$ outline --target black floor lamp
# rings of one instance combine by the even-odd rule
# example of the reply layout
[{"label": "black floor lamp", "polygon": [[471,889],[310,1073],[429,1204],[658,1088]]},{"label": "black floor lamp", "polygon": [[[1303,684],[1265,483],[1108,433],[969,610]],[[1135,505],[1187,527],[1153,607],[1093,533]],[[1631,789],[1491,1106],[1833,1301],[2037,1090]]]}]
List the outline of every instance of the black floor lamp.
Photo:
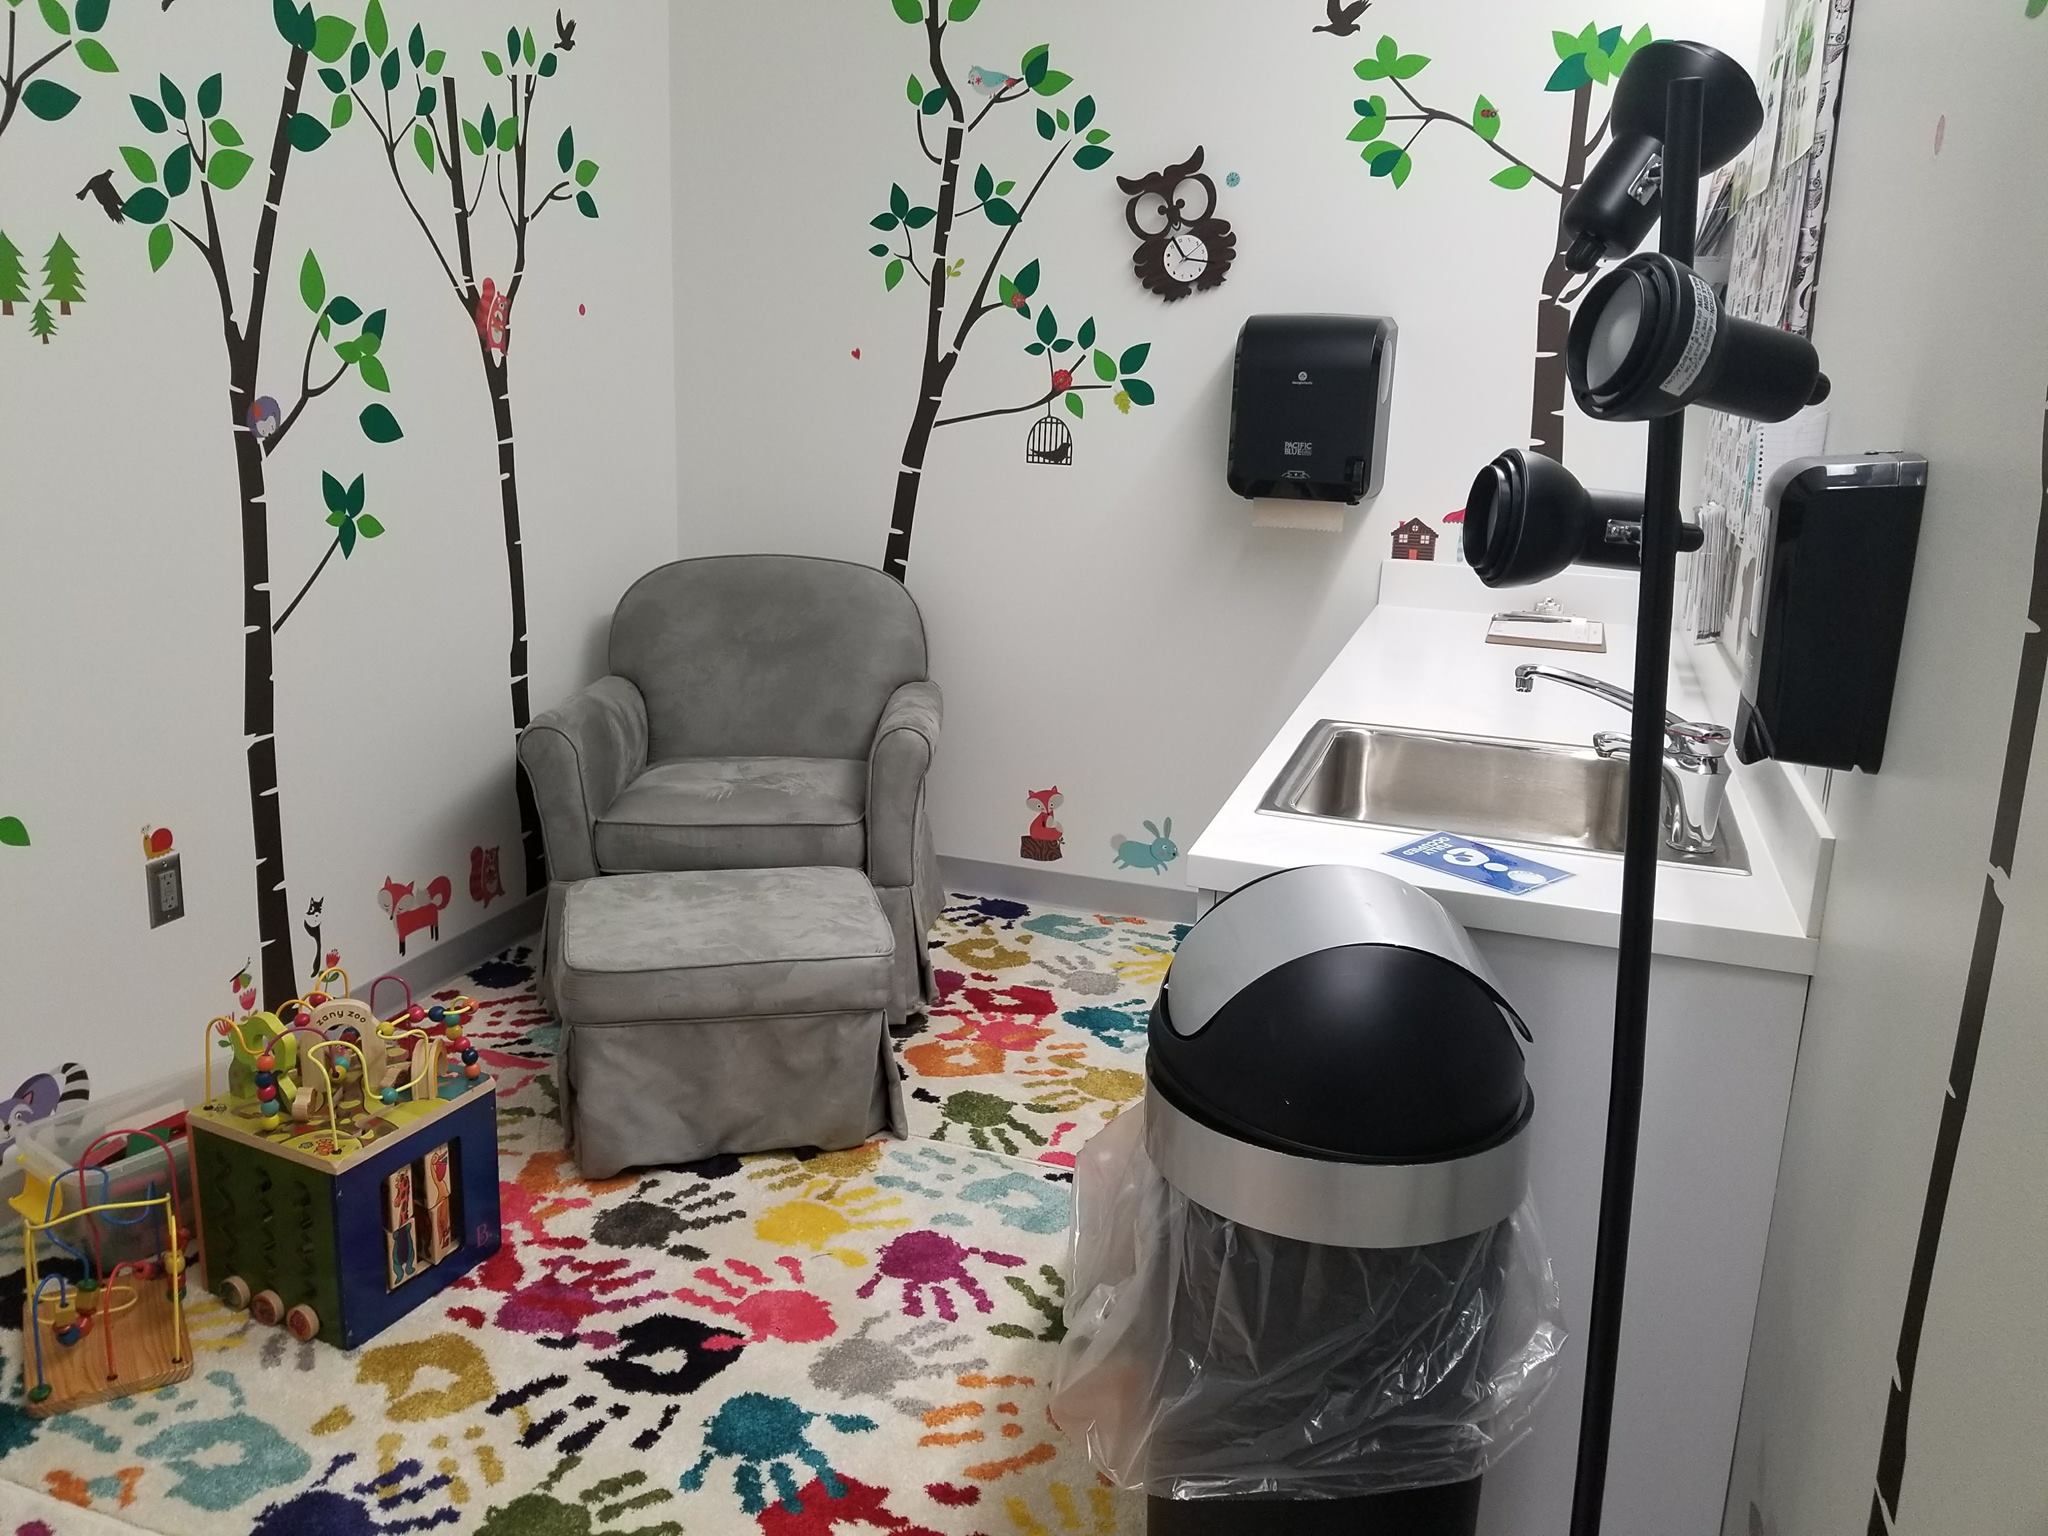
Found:
[{"label": "black floor lamp", "polygon": [[[1572,562],[1640,566],[1626,826],[1610,1094],[1571,1536],[1599,1536],[1605,1491],[1641,1116],[1666,739],[1665,724],[1676,555],[1699,546],[1698,530],[1682,523],[1680,482],[1685,406],[1696,403],[1767,421],[1784,420],[1828,391],[1812,348],[1804,339],[1724,315],[1712,288],[1692,272],[1699,178],[1739,155],[1762,127],[1763,109],[1748,73],[1724,54],[1694,42],[1665,41],[1638,49],[1616,87],[1611,145],[1566,210],[1569,267],[1587,273],[1608,257],[1621,262],[1588,291],[1572,324],[1567,358],[1575,399],[1590,417],[1650,423],[1644,496],[1586,492],[1560,464],[1514,449],[1482,470],[1466,510],[1466,559],[1489,587],[1542,581]],[[1630,255],[1661,217],[1658,253]]]}]

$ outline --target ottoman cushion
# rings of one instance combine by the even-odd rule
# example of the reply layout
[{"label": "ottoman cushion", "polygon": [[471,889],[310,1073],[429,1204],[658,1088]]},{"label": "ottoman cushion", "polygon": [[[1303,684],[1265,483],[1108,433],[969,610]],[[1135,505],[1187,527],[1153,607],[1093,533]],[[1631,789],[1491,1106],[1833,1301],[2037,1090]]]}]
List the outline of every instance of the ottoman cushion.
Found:
[{"label": "ottoman cushion", "polygon": [[567,888],[550,961],[554,1005],[563,1027],[559,1081],[564,1121],[586,1177],[610,1177],[626,1167],[691,1161],[713,1155],[796,1147],[843,1148],[908,1128],[887,1022],[894,974],[893,930],[864,873],[844,868],[812,867],[763,870],[674,872],[595,877]]},{"label": "ottoman cushion", "polygon": [[804,867],[761,870],[649,873],[599,877],[577,885],[566,900],[557,982],[558,1005],[565,1019],[577,1022],[704,1019],[887,1007],[895,948],[888,920],[865,874],[852,868]]}]

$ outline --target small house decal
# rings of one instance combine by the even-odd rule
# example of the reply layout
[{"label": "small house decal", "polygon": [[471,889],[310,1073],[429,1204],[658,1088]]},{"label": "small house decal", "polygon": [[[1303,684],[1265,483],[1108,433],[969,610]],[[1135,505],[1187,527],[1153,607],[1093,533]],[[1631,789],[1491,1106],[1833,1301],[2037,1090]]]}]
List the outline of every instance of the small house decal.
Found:
[{"label": "small house decal", "polygon": [[1394,528],[1392,539],[1392,556],[1396,559],[1432,561],[1439,535],[1435,529],[1419,518],[1412,517]]}]

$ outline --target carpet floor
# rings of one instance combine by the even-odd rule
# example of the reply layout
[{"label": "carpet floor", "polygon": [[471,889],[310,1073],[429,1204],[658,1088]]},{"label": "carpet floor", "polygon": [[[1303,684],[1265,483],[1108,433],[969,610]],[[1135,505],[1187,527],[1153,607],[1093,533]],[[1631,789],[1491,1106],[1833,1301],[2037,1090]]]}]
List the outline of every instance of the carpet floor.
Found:
[{"label": "carpet floor", "polygon": [[[556,1118],[555,1029],[534,997],[531,951],[512,950],[451,983],[481,1003],[472,1032],[498,1085],[503,1251],[363,1348],[347,1353],[258,1325],[193,1288],[194,1376],[174,1387],[37,1422],[21,1412],[21,1334],[0,1333],[0,1536],[92,1536],[135,1528],[194,1536],[385,1536],[441,1530],[500,1536],[812,1536],[880,1531],[901,1536],[1106,1536],[1143,1529],[1142,1501],[1107,1488],[1049,1419],[1045,1400],[1058,1340],[1072,1161],[1077,1147],[1138,1093],[1147,1014],[1181,930],[1170,925],[961,896],[933,936],[943,1001],[900,1034],[912,1136],[843,1152],[727,1158],[596,1182],[580,1178]],[[19,1279],[0,1298],[20,1316]]]}]

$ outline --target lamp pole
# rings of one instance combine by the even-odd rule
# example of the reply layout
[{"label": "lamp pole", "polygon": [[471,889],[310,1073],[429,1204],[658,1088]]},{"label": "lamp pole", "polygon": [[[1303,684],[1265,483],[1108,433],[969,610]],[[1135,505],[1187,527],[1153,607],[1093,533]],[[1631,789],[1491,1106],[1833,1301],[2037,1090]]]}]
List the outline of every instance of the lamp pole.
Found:
[{"label": "lamp pole", "polygon": [[[1650,422],[1640,553],[1641,557],[1614,1030],[1605,1154],[1571,1527],[1572,1536],[1600,1536],[1627,1270],[1645,1066],[1661,803],[1675,563],[1679,537],[1684,414],[1682,410]],[[1660,252],[1689,268],[1694,258],[1705,80],[1690,76],[1671,80],[1667,90],[1661,190]]]}]

